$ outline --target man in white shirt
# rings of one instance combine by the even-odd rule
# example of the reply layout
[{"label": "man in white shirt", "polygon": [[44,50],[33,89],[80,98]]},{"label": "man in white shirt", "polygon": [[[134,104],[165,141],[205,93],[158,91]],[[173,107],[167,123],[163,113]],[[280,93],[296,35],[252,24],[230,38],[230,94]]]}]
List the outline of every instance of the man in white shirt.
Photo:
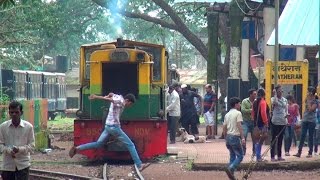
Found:
[{"label": "man in white shirt", "polygon": [[235,180],[234,172],[239,165],[243,159],[243,148],[242,148],[245,143],[245,139],[243,133],[242,126],[241,124],[243,120],[241,112],[239,111],[241,106],[240,99],[236,97],[232,97],[234,98],[231,98],[229,103],[231,108],[229,112],[225,115],[225,117],[223,125],[223,133],[226,138],[226,145],[230,153],[230,160],[228,168],[227,167],[226,172],[227,174],[230,179]]},{"label": "man in white shirt", "polygon": [[75,146],[70,149],[69,154],[71,158],[79,151],[90,149],[96,149],[102,147],[109,134],[112,135],[120,141],[125,144],[135,164],[139,169],[141,171],[149,165],[145,164],[142,164],[137,152],[135,146],[129,137],[125,133],[121,128],[120,123],[120,116],[123,111],[125,107],[131,106],[136,100],[134,94],[128,94],[124,97],[113,93],[109,93],[109,95],[105,96],[99,96],[94,94],[89,96],[89,99],[92,100],[96,99],[105,100],[111,102],[108,115],[105,123],[105,127],[102,133],[99,138],[96,142],[87,143],[76,147]]},{"label": "man in white shirt", "polygon": [[175,91],[174,86],[170,85],[169,88],[168,92],[169,94],[168,106],[167,106],[166,110],[168,113],[168,119],[170,123],[168,124],[170,132],[170,144],[175,144],[175,140],[177,128],[180,117],[181,110],[180,107],[180,99],[179,94]]},{"label": "man in white shirt", "polygon": [[29,178],[30,157],[30,153],[34,150],[35,144],[34,132],[32,124],[20,118],[23,112],[22,104],[16,101],[12,101],[9,105],[9,114],[11,118],[10,120],[6,121],[0,125],[0,150],[3,154],[2,167],[2,172],[1,176],[3,180],[13,180],[11,179],[28,180]]}]

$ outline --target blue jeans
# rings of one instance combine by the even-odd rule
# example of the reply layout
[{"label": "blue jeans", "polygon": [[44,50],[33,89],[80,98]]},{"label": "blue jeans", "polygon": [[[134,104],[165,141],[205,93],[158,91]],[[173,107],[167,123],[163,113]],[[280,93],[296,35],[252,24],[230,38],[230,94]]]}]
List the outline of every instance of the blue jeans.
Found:
[{"label": "blue jeans", "polygon": [[134,144],[133,143],[130,139],[123,131],[120,127],[120,125],[105,125],[105,128],[96,142],[93,142],[81,145],[77,147],[78,150],[95,149],[102,147],[104,144],[104,142],[107,138],[109,134],[113,136],[126,145],[127,148],[134,162],[137,166],[139,168],[141,167],[142,163],[139,157]]},{"label": "blue jeans", "polygon": [[320,129],[315,129],[314,136],[314,152],[317,153],[318,151],[318,144],[320,143],[318,143],[320,136]]},{"label": "blue jeans", "polygon": [[[253,137],[254,122],[251,120],[243,120],[242,124],[243,132],[246,142],[247,142],[247,138],[249,131],[251,135],[251,139],[253,143],[252,147],[252,151],[254,155],[255,153],[255,148],[254,144],[253,140],[254,141],[252,137]],[[246,154],[246,152],[243,153]],[[246,151],[245,149],[244,151]]]},{"label": "blue jeans", "polygon": [[295,126],[288,125],[290,126],[286,126],[285,133],[284,144],[285,142],[285,152],[289,152],[290,150],[290,148],[292,144],[292,142],[295,136],[294,127]]},{"label": "blue jeans", "polygon": [[[261,140],[257,140],[259,141],[255,142],[254,147],[255,145],[255,153],[257,161],[263,160],[262,159],[261,153],[262,147],[262,143],[263,145],[264,139],[263,141]],[[259,129],[263,131],[267,131],[267,128],[265,127],[258,127]]]},{"label": "blue jeans", "polygon": [[302,122],[301,127],[301,135],[299,145],[298,153],[301,154],[304,143],[306,137],[307,131],[308,133],[308,142],[309,150],[308,154],[311,155],[312,155],[313,149],[313,141],[315,126],[316,124],[313,122]]},{"label": "blue jeans", "polygon": [[229,169],[232,171],[234,171],[239,165],[243,159],[243,151],[241,143],[241,139],[240,136],[228,135],[227,134],[226,141],[226,145],[230,153]]}]

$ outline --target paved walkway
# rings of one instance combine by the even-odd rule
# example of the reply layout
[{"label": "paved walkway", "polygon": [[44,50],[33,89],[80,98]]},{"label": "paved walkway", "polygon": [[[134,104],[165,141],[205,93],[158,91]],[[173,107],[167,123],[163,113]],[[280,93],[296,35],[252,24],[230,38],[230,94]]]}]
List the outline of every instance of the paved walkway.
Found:
[{"label": "paved walkway", "polygon": [[[212,140],[208,140],[207,143],[202,143],[184,144],[183,142],[176,142],[176,144],[168,144],[168,154],[176,154],[178,159],[184,159],[193,160],[194,165],[194,169],[209,170],[223,170],[226,166],[229,161],[229,152],[225,145],[225,139],[214,139]],[[255,170],[261,169],[266,170],[279,169],[301,169],[299,170],[308,169],[313,169],[320,166],[320,156],[314,156],[311,158],[306,158],[308,151],[308,147],[304,147],[302,153],[301,158],[298,158],[291,155],[295,154],[297,151],[297,147],[292,147],[290,152],[291,156],[285,156],[284,155],[284,149],[283,152],[283,157],[287,161],[275,162],[270,162],[270,151],[266,150],[270,147],[267,145],[263,145],[262,149],[262,153],[267,152],[265,158],[268,162],[259,163],[255,166]],[[251,160],[252,148],[252,143],[249,138],[247,145],[247,152],[240,168],[246,169],[250,164]],[[204,134],[203,130],[204,129],[200,130],[200,135]],[[219,129],[219,135],[221,134]],[[180,139],[177,137],[177,141]]]}]

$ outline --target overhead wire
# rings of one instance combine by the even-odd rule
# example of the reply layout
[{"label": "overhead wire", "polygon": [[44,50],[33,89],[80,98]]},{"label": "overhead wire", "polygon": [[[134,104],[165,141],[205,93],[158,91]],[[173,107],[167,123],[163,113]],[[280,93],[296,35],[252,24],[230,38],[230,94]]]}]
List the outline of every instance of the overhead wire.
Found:
[{"label": "overhead wire", "polygon": [[[245,3],[248,8],[249,9],[253,11],[252,14],[254,14],[260,7],[263,3],[260,3],[256,9],[251,8],[247,3],[246,0],[244,0]],[[242,13],[246,15],[251,15],[247,13],[243,10],[238,2],[238,0],[235,0],[236,3],[238,7],[241,11]]]},{"label": "overhead wire", "polygon": [[258,5],[259,6],[255,8],[251,8],[249,4],[248,5],[247,0],[244,0],[244,2],[248,8],[249,9],[255,11],[259,9],[262,4],[262,2]]}]

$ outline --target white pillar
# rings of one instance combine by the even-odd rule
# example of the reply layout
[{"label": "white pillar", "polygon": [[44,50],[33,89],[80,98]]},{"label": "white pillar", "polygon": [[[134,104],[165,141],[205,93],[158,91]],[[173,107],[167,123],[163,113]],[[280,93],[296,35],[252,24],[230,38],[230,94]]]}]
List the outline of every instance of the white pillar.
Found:
[{"label": "white pillar", "polygon": [[248,77],[250,57],[249,56],[249,39],[242,39],[241,56],[241,79],[244,81],[249,81],[249,77]]},{"label": "white pillar", "polygon": [[269,7],[265,7],[263,10],[263,15],[264,27],[265,33],[264,38],[265,42],[264,49],[264,60],[271,59],[273,62],[274,60],[274,46],[267,46],[266,43],[271,35],[273,30],[274,30],[275,24],[275,12],[274,8]]},{"label": "white pillar", "polygon": [[239,78],[240,76],[240,67],[239,69],[240,63],[240,48],[238,47],[233,47],[235,46],[231,47],[230,52],[230,77],[233,78]]}]

